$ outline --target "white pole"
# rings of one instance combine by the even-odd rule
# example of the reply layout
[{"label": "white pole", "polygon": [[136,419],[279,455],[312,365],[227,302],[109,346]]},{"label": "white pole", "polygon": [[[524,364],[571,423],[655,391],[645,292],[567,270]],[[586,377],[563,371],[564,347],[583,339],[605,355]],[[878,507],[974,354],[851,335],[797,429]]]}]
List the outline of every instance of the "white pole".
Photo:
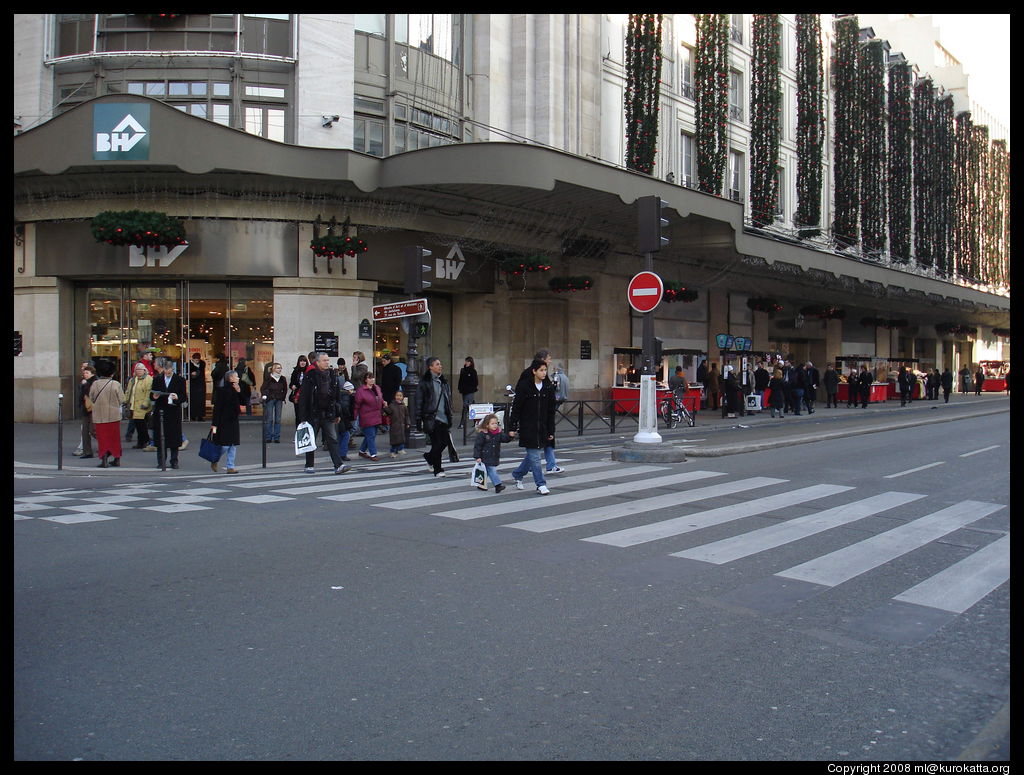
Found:
[{"label": "white pole", "polygon": [[662,438],[657,431],[656,386],[656,374],[643,374],[640,378],[639,428],[633,439],[634,442],[653,444],[662,442]]}]

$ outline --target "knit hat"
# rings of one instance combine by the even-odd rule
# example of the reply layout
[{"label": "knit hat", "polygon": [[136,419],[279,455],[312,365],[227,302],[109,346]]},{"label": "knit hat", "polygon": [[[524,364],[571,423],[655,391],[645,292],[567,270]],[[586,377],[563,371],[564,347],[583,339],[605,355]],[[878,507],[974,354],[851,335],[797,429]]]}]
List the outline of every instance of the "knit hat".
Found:
[{"label": "knit hat", "polygon": [[346,381],[343,385],[343,389],[347,391],[352,391],[355,389],[353,383]]}]

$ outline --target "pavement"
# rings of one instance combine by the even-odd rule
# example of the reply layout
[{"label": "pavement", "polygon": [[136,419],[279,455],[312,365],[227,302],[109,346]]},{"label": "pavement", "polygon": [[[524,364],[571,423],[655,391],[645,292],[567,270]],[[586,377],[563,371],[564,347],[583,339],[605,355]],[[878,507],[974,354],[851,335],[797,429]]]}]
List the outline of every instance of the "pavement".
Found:
[{"label": "pavement", "polygon": [[[826,408],[823,402],[816,404],[814,413],[771,418],[767,410],[734,418],[722,418],[720,411],[703,410],[698,413],[695,426],[669,430],[659,428],[663,444],[684,450],[686,457],[713,457],[750,452],[950,421],[1010,411],[1010,397],[1004,393],[963,394],[953,393],[948,404],[941,401],[917,400],[902,408],[898,399],[855,408]],[[198,456],[199,444],[211,427],[208,422],[184,422],[184,427],[190,446],[179,453],[180,469],[160,471],[156,453],[133,449],[124,441],[120,468],[99,469],[97,458],[82,460],[72,455],[81,435],[79,420],[63,422],[62,455],[58,461],[58,440],[60,433],[57,424],[13,423],[14,470],[16,479],[59,475],[116,477],[143,473],[162,476],[192,476],[210,472],[209,463]],[[635,418],[617,417],[615,433],[595,415],[587,415],[582,436],[567,420],[560,419],[556,436],[556,449],[561,451],[608,446],[609,451],[630,442],[637,430]],[[241,442],[235,465],[240,472],[254,472],[264,467],[261,418],[241,419]],[[282,443],[266,445],[266,469],[302,469],[305,458],[295,455],[292,440],[294,428],[289,425],[282,428]],[[451,434],[463,460],[470,459],[473,436],[457,429]],[[353,448],[348,454],[356,470],[381,465],[361,458]],[[388,461],[388,436],[378,434],[377,445],[380,461]],[[318,470],[330,467],[329,453],[318,450],[316,457]],[[409,449],[405,459],[419,455],[423,449]]]}]

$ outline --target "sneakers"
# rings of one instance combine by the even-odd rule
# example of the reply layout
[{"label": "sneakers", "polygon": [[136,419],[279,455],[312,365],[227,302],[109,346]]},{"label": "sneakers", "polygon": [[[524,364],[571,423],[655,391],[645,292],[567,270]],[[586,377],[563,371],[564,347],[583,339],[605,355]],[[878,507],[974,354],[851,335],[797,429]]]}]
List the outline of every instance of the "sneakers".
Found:
[{"label": "sneakers", "polygon": [[564,473],[565,469],[557,465],[553,468],[547,469],[546,473]]},{"label": "sneakers", "polygon": [[517,478],[513,477],[516,489],[521,490],[525,489],[522,480]]},{"label": "sneakers", "polygon": [[145,452],[152,452],[157,451],[157,449],[154,445],[150,444],[143,448],[144,453]]},{"label": "sneakers", "polygon": [[314,474],[315,472],[315,467],[309,466],[304,468],[304,472],[308,474]]},{"label": "sneakers", "polygon": [[189,441],[188,439],[184,439],[178,448],[179,450],[183,450],[187,449],[189,445]]},{"label": "sneakers", "polygon": [[447,477],[445,471],[441,470],[442,471],[434,472],[434,474],[433,474],[435,478],[443,478]]},{"label": "sneakers", "polygon": [[505,485],[503,484],[499,484],[495,485],[495,494],[499,494],[500,493],[505,489]]},{"label": "sneakers", "polygon": [[238,470],[233,468],[229,468],[224,472],[227,474],[237,474]]},{"label": "sneakers", "polygon": [[537,487],[537,492],[542,495],[546,495],[550,493],[550,491],[546,485],[541,485]]},{"label": "sneakers", "polygon": [[359,456],[366,459],[372,459],[370,455],[367,452],[363,451],[359,451]]},{"label": "sneakers", "polygon": [[343,463],[343,464],[337,467],[334,473],[339,475],[351,472],[353,470],[352,467]]},{"label": "sneakers", "polygon": [[476,488],[482,491],[487,491],[488,487],[484,484],[479,484],[475,486],[477,487]]}]

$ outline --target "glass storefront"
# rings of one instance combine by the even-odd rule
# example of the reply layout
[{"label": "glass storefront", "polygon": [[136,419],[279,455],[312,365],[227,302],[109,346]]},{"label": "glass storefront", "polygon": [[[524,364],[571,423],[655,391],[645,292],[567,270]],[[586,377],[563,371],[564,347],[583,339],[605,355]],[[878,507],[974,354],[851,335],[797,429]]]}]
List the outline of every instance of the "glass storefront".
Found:
[{"label": "glass storefront", "polygon": [[206,394],[207,418],[212,398],[210,374],[219,354],[225,355],[233,368],[242,357],[252,370],[258,387],[263,382],[265,370],[274,359],[273,292],[271,286],[230,283],[178,282],[145,285],[127,282],[106,282],[101,285],[81,285],[76,288],[76,363],[103,357],[115,362],[118,378],[124,385],[131,376],[132,367],[147,349],[156,349],[157,355],[174,358],[177,373],[183,373],[185,361],[196,351],[206,364],[207,384]]}]

